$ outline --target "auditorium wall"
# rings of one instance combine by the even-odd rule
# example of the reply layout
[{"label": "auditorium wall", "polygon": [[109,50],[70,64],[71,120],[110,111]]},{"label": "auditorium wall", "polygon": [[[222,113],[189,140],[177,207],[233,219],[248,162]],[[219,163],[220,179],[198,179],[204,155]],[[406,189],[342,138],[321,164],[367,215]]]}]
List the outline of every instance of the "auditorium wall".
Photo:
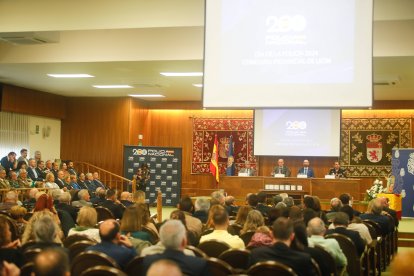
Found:
[{"label": "auditorium wall", "polygon": [[55,119],[37,116],[29,116],[29,155],[34,157],[34,152],[38,150],[41,152],[43,160],[53,160],[56,158],[60,158],[61,142],[61,122],[59,119]]}]

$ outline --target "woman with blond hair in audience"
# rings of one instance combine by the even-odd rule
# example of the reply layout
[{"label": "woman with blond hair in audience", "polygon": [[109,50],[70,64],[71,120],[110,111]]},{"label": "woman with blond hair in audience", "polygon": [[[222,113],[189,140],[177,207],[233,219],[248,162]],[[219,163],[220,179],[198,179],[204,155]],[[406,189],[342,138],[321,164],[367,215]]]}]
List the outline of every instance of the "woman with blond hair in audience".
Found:
[{"label": "woman with blond hair in audience", "polygon": [[99,234],[99,230],[96,226],[97,222],[97,213],[95,209],[95,208],[89,206],[85,206],[80,209],[78,214],[76,223],[77,223],[75,227],[69,230],[68,236],[75,235],[82,235],[92,239],[98,242],[102,242],[101,241]]},{"label": "woman with blond hair in audience", "polygon": [[16,206],[11,207],[10,212],[11,217],[16,221],[18,236],[21,237],[28,222],[25,219],[24,221],[24,217],[27,213],[27,209],[21,206],[16,205]]},{"label": "woman with blond hair in audience", "polygon": [[248,215],[251,210],[253,210],[251,206],[245,205],[247,206],[241,206],[238,211],[236,216],[236,220],[235,220],[234,224],[237,224],[243,227],[246,221]]},{"label": "woman with blond hair in audience", "polygon": [[145,217],[142,213],[146,213],[145,205],[141,203],[127,207],[124,212],[121,220],[121,224],[120,229],[122,234],[128,236],[138,239],[151,242],[151,235],[147,232],[143,231],[143,227],[147,223],[144,221]]},{"label": "woman with blond hair in audience", "polygon": [[248,213],[247,218],[242,230],[241,229],[240,234],[243,234],[249,231],[256,231],[257,228],[261,226],[264,226],[264,220],[263,216],[260,212],[256,210],[253,210]]},{"label": "woman with blond hair in audience", "polygon": [[157,234],[157,236],[159,235],[158,231],[155,225],[151,222],[149,210],[147,204],[139,203],[141,204],[133,204],[138,207],[139,211],[139,216],[141,216],[142,225],[145,226],[150,229]]},{"label": "woman with blond hair in audience", "polygon": [[[50,216],[52,219],[53,223],[55,223],[57,228],[60,228],[59,223],[56,222],[56,215],[52,213],[49,209],[45,209],[43,210],[34,212],[32,216],[29,220],[22,236],[22,244],[25,244],[29,242],[29,241],[33,241],[35,237],[34,235],[33,228],[34,223],[41,218],[45,216]],[[63,232],[64,231],[60,231],[59,236],[58,234],[53,242],[62,244]]]},{"label": "woman with blond hair in audience", "polygon": [[133,193],[133,197],[132,201],[135,203],[145,203],[143,204],[147,203],[145,201],[146,197],[145,192],[144,192],[140,190],[139,190]]},{"label": "woman with blond hair in audience", "polygon": [[45,182],[46,180],[45,187],[45,188],[56,189],[60,189],[60,188],[55,182],[55,178],[53,173],[49,173],[46,175]]},{"label": "woman with blond hair in audience", "polygon": [[264,246],[270,246],[274,243],[272,231],[266,226],[261,226],[256,229],[255,233],[252,237],[247,247],[250,249],[259,247]]}]

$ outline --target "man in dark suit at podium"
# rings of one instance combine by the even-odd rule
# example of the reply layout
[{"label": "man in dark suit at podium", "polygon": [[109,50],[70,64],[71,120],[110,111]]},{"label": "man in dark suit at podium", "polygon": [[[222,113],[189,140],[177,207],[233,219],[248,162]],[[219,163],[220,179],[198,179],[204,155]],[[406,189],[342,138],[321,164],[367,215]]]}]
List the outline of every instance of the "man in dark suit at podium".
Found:
[{"label": "man in dark suit at podium", "polygon": [[330,169],[331,170],[327,173],[330,175],[335,175],[335,178],[346,178],[346,173],[344,169],[340,168],[340,165],[338,161],[337,160],[334,164],[334,168]]},{"label": "man in dark suit at podium", "polygon": [[283,159],[279,159],[278,162],[278,166],[275,167],[273,171],[273,175],[280,174],[284,174],[286,178],[287,177],[290,177],[291,173],[291,172],[288,167],[287,168],[284,164],[284,160]]},{"label": "man in dark suit at podium", "polygon": [[314,177],[314,173],[313,169],[309,167],[310,163],[308,160],[304,160],[303,163],[303,167],[298,171],[298,175],[306,175],[308,179],[309,178],[313,178]]}]

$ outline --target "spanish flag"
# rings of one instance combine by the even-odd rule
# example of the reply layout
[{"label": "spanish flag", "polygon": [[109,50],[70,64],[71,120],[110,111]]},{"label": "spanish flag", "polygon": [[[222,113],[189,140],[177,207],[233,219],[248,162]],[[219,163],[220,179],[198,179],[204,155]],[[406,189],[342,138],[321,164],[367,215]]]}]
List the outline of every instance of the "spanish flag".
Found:
[{"label": "spanish flag", "polygon": [[210,165],[210,171],[215,178],[217,183],[219,182],[219,176],[218,157],[218,142],[217,135],[216,133],[214,143],[211,160]]}]

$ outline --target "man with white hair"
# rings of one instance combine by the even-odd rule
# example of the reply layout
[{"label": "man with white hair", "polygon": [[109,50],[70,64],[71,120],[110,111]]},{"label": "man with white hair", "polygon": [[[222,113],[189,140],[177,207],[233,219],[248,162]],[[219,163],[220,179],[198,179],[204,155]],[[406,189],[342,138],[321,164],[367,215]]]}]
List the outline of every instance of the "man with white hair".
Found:
[{"label": "man with white hair", "polygon": [[120,196],[120,200],[121,204],[122,204],[126,207],[128,207],[132,205],[133,205],[132,198],[132,194],[126,191],[125,191],[123,192],[122,192]]},{"label": "man with white hair", "polygon": [[17,193],[13,191],[8,191],[10,192],[7,192],[3,203],[0,203],[0,211],[9,211],[13,206],[17,206],[18,204],[17,205],[18,198]]},{"label": "man with white hair", "polygon": [[331,254],[335,261],[337,267],[345,267],[347,264],[347,259],[340,247],[338,242],[334,239],[325,239],[324,237],[326,230],[324,222],[318,217],[317,217],[310,220],[308,224],[307,230],[310,237],[308,238],[309,246],[312,247],[318,245],[322,247]]},{"label": "man with white hair", "polygon": [[[58,202],[55,206],[57,210],[62,210],[67,212],[68,213],[69,213],[75,223],[77,220],[78,210],[76,207],[72,206],[71,205],[71,196],[69,192],[62,192],[59,194],[58,201]],[[57,190],[60,191],[62,190]]]},{"label": "man with white hair", "polygon": [[90,199],[89,191],[85,189],[83,189],[78,192],[78,196],[79,200],[78,201],[74,201],[72,202],[72,206],[76,207],[80,207],[78,208],[85,206],[92,206],[92,202],[91,204]]},{"label": "man with white hair", "polygon": [[0,168],[0,189],[10,189],[10,184],[8,180],[6,178],[6,171],[2,168]]},{"label": "man with white hair", "polygon": [[210,209],[210,200],[206,198],[200,197],[198,197],[195,201],[195,210],[193,216],[193,217],[198,218],[201,222],[205,224],[207,222],[209,209]]},{"label": "man with white hair", "polygon": [[187,244],[186,229],[180,220],[168,220],[160,227],[160,241],[166,248],[164,252],[160,254],[151,255],[145,257],[143,263],[144,271],[147,271],[151,264],[159,260],[164,259],[175,262],[180,268],[184,275],[210,275],[207,263],[205,259],[185,255],[183,252]]},{"label": "man with white hair", "polygon": [[85,183],[88,188],[89,191],[94,192],[98,187],[94,182],[93,174],[89,172],[90,173],[86,173],[86,178]]}]

